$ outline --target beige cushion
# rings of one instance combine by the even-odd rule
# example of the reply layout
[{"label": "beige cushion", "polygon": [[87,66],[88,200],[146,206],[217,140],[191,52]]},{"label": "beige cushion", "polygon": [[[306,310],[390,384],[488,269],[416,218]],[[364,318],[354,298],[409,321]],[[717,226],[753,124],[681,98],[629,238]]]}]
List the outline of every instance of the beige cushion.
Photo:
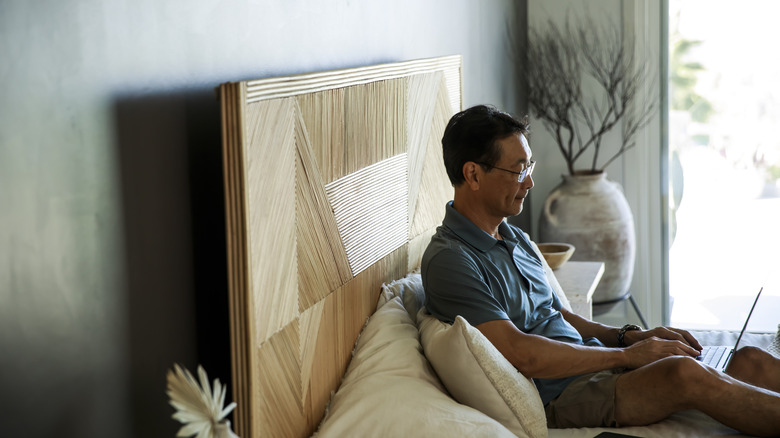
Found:
[{"label": "beige cushion", "polygon": [[416,327],[409,316],[399,297],[392,297],[374,313],[362,332],[355,349],[353,357],[340,387],[331,400],[329,410],[320,426],[317,437],[373,436],[382,437],[513,437],[512,433],[490,417],[472,408],[456,402],[447,394],[422,352]]},{"label": "beige cushion", "polygon": [[415,324],[418,311],[424,304],[424,294],[420,272],[413,272],[408,274],[404,277],[382,285],[378,308],[388,301],[395,297],[400,297],[404,306]]},{"label": "beige cushion", "polygon": [[547,437],[546,418],[540,396],[533,382],[518,372],[480,331],[473,327],[459,315],[451,326],[432,316],[423,308],[419,311],[417,319],[421,335],[421,340],[425,354],[448,391],[455,399],[484,413],[496,420],[518,436],[525,437]]}]

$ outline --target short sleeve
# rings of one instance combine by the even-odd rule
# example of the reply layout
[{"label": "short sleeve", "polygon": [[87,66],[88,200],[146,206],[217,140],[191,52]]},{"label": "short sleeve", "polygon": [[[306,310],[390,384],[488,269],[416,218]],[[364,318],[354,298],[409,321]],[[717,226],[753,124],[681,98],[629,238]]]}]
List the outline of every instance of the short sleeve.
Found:
[{"label": "short sleeve", "polygon": [[552,300],[551,307],[557,311],[559,311],[563,308],[562,303],[556,293],[552,293]]},{"label": "short sleeve", "polygon": [[428,312],[443,321],[452,323],[459,314],[473,326],[493,320],[508,319],[507,311],[501,303],[492,293],[485,280],[485,271],[478,260],[468,253],[447,248],[439,251],[428,261],[422,273],[423,283],[425,294],[425,304]]}]

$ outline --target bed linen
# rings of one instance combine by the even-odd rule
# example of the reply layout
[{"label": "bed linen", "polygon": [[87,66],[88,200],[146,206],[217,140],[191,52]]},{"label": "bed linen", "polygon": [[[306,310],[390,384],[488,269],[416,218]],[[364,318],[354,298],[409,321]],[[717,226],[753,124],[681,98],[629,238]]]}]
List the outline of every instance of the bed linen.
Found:
[{"label": "bed linen", "polygon": [[[716,421],[710,417],[698,411],[691,410],[677,413],[663,421],[652,425],[642,427],[608,428],[548,429],[548,436],[552,438],[591,438],[604,431],[608,431],[648,438],[679,438],[702,437],[748,437]],[[731,331],[692,331],[693,335],[704,345],[733,345],[739,333]],[[746,333],[740,342],[740,346],[754,346],[765,348],[771,343],[776,334],[768,333]]]},{"label": "bed linen", "polygon": [[355,436],[368,437],[456,437],[460,436],[493,438],[510,437],[516,436],[496,421],[474,409],[458,403],[449,396],[423,354],[416,326],[402,304],[400,297],[394,297],[385,303],[380,303],[376,312],[369,320],[356,345],[354,355],[340,387],[332,399],[325,416],[315,436],[319,438]]},{"label": "bed linen", "polygon": [[[341,386],[332,399],[317,436],[340,436],[357,433],[363,436],[515,436],[511,431],[483,413],[455,401],[446,390],[423,353],[415,314],[423,314],[421,282],[418,272],[383,286],[376,314],[372,316],[357,343],[353,359]],[[686,411],[675,414],[661,422],[646,427],[547,429],[546,434],[550,437],[590,438],[607,431],[642,437],[746,437],[698,411]],[[716,345],[732,345],[739,333],[726,331],[692,331],[703,344]],[[776,335],[764,333],[746,333],[741,343],[746,346],[750,345],[766,348]]]}]

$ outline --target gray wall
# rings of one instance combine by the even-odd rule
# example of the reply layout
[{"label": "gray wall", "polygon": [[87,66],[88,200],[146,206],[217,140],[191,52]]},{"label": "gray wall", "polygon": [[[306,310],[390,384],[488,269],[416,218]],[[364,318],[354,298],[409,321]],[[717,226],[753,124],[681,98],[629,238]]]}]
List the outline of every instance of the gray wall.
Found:
[{"label": "gray wall", "polygon": [[213,89],[222,82],[462,53],[464,104],[491,103],[514,112],[521,105],[507,38],[507,22],[523,35],[526,3],[509,0],[254,1],[178,0],[105,1],[101,0],[5,0],[0,3],[0,273],[0,425],[2,436],[127,437],[173,437],[177,428],[165,395],[165,372],[177,361],[192,370],[201,362],[213,378],[229,379],[229,363],[223,195],[218,104]]}]

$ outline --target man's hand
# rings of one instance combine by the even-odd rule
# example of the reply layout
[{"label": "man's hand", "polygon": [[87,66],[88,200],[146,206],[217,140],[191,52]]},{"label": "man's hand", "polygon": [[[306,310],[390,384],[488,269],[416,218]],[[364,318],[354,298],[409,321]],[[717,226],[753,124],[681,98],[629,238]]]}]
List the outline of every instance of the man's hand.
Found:
[{"label": "man's hand", "polygon": [[663,339],[653,336],[641,340],[624,349],[628,364],[627,368],[635,369],[664,358],[672,356],[686,356],[697,357],[700,351],[685,342],[677,340]]},{"label": "man's hand", "polygon": [[668,327],[657,327],[653,329],[642,331],[627,331],[624,338],[625,343],[630,346],[642,340],[654,337],[665,340],[675,340],[686,344],[701,353],[702,347],[692,334],[687,331],[680,329]]}]

